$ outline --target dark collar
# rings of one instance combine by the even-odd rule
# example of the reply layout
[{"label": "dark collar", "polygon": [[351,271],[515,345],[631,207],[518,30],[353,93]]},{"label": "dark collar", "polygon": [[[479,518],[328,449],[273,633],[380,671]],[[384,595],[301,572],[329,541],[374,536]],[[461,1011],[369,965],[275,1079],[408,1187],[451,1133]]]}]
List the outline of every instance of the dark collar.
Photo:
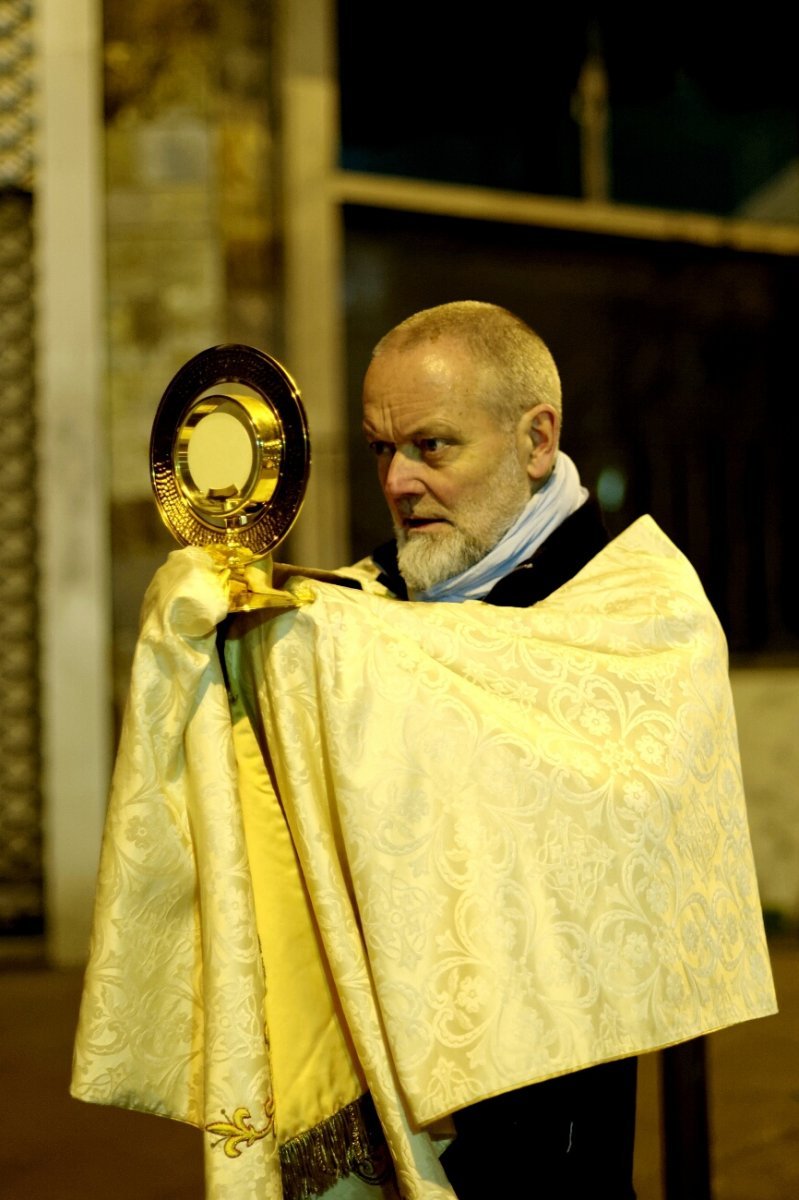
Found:
[{"label": "dark collar", "polygon": [[397,541],[393,539],[381,545],[372,553],[372,559],[380,569],[377,582],[384,586],[397,597],[404,600],[408,599],[407,587],[399,571],[397,556]]},{"label": "dark collar", "polygon": [[[570,579],[607,544],[609,538],[603,523],[599,505],[592,496],[555,530],[530,559],[499,580],[484,599],[486,603],[502,606],[526,607],[546,597]],[[392,540],[378,547],[371,556],[380,569],[378,581],[400,599],[408,599],[407,588],[399,572],[396,541]]]}]

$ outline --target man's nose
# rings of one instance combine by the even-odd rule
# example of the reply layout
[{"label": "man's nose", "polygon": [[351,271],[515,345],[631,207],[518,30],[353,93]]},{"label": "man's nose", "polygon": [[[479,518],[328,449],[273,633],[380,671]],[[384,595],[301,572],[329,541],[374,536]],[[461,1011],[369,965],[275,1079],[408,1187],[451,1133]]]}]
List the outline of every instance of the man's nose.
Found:
[{"label": "man's nose", "polygon": [[419,461],[398,447],[392,456],[384,479],[383,486],[386,495],[394,500],[398,500],[405,496],[418,495],[424,493],[424,486],[420,478]]}]

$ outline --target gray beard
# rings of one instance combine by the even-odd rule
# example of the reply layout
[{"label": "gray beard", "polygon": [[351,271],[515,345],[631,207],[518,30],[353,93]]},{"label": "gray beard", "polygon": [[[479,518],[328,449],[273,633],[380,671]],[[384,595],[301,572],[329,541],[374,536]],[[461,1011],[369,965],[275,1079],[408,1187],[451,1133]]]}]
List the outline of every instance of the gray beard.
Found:
[{"label": "gray beard", "polygon": [[415,534],[409,539],[402,528],[396,530],[398,546],[398,563],[400,571],[410,592],[421,592],[437,583],[459,574],[482,559],[494,545],[484,546],[482,541],[454,527],[449,527],[445,533],[425,534]]},{"label": "gray beard", "polygon": [[520,466],[514,452],[510,448],[486,479],[480,500],[472,499],[459,505],[453,516],[457,523],[432,533],[414,533],[409,536],[403,528],[395,527],[398,549],[398,566],[410,593],[418,593],[440,582],[452,578],[480,561],[497,544],[519,515],[531,497],[529,479]]}]

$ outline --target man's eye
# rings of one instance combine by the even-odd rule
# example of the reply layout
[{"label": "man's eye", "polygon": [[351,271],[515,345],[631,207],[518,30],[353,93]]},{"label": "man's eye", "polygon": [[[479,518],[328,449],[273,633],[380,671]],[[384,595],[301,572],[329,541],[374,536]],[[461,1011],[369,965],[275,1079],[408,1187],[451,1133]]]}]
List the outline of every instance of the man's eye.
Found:
[{"label": "man's eye", "polygon": [[446,439],[432,437],[418,440],[418,446],[421,451],[426,454],[435,454],[443,450],[447,445]]},{"label": "man's eye", "polygon": [[390,454],[393,450],[393,446],[387,442],[377,440],[369,442],[369,448],[376,457],[382,457]]}]

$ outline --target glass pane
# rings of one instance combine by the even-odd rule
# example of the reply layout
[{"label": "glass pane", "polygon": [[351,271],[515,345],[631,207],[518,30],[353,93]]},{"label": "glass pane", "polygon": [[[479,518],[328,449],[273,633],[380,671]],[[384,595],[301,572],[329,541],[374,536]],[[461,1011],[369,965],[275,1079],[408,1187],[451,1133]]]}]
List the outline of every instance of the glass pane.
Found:
[{"label": "glass pane", "polygon": [[799,105],[796,88],[795,41],[784,24],[754,11],[743,21],[722,20],[695,5],[689,17],[677,10],[627,9],[595,15],[589,6],[570,5],[549,13],[537,5],[495,4],[485,11],[408,0],[387,24],[384,9],[365,0],[339,0],[339,48],[343,167],[355,170],[569,197],[608,198],[622,203],[779,222],[799,222]]},{"label": "glass pane", "polygon": [[777,221],[799,221],[799,132],[794,44],[780,24],[752,14],[746,22],[720,21],[717,14],[694,13],[688,26],[673,19],[654,21],[650,10],[602,18],[600,40],[609,86],[612,196],[620,202]]},{"label": "glass pane", "polygon": [[481,185],[538,193],[576,196],[580,194],[579,129],[571,114],[571,100],[584,56],[584,21],[572,15],[543,14],[540,6],[502,5],[496,19],[487,19],[486,10],[408,0],[388,16],[383,6],[361,0],[339,0],[339,61],[341,92],[342,166],[354,170]]}]

